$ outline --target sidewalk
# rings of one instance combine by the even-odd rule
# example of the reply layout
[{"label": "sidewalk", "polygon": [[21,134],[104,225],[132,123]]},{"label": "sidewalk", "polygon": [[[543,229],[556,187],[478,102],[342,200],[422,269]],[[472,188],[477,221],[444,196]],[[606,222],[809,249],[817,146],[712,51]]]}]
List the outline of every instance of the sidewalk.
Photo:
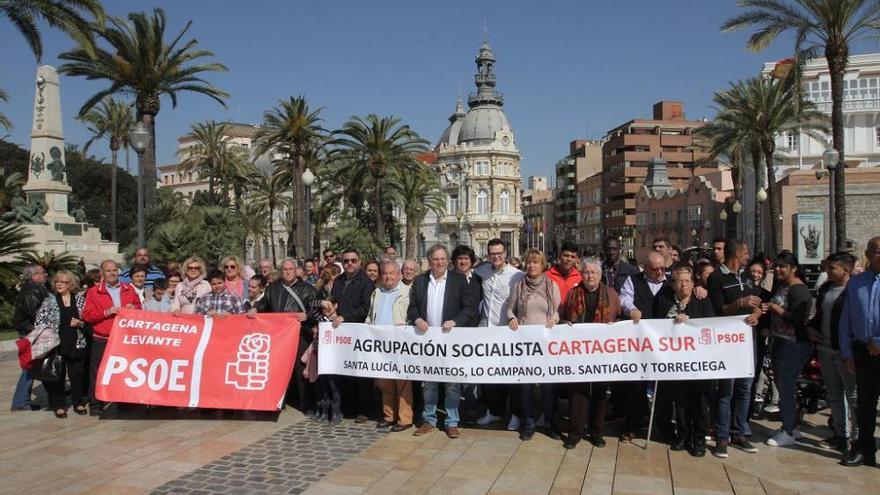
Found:
[{"label": "sidewalk", "polygon": [[[280,414],[277,422],[248,420],[217,419],[214,413],[192,415],[192,419],[173,419],[174,410],[131,414],[125,419],[101,419],[73,414],[61,421],[49,411],[9,413],[8,406],[19,372],[15,353],[0,353],[0,434],[6,448],[0,451],[0,493],[205,494],[308,493],[318,495],[371,493],[442,494],[673,494],[677,495],[754,494],[830,494],[875,493],[880,485],[880,468],[845,468],[836,464],[840,455],[817,448],[818,439],[828,434],[827,428],[806,425],[802,442],[795,448],[772,449],[761,443],[776,423],[756,423],[754,429],[760,453],[750,455],[732,448],[728,459],[692,458],[685,452],[671,452],[665,444],[652,443],[645,451],[643,441],[621,445],[609,435],[607,447],[598,450],[585,441],[571,452],[539,433],[531,442],[521,442],[515,433],[495,430],[463,429],[461,439],[449,440],[441,431],[424,437],[414,437],[411,430],[397,434],[378,434],[372,423],[357,425],[349,421],[335,427],[306,420],[290,408]],[[827,413],[807,417],[811,425],[826,425]]]}]

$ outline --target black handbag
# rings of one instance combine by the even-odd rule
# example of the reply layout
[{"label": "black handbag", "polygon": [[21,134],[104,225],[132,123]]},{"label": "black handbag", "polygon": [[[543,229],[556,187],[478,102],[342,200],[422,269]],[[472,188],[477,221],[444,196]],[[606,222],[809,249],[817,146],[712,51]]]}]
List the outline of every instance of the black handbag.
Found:
[{"label": "black handbag", "polygon": [[62,355],[56,351],[52,351],[50,354],[34,363],[30,369],[30,372],[34,379],[46,382],[58,382],[64,380],[65,376],[65,362]]}]

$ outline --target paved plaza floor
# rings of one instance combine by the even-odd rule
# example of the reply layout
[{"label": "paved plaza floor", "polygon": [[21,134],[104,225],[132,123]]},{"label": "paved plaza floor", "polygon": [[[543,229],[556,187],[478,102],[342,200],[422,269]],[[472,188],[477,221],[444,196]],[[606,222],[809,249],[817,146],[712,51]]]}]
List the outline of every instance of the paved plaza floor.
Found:
[{"label": "paved plaza floor", "polygon": [[[441,432],[418,438],[408,433],[380,434],[371,423],[358,425],[348,421],[334,428],[305,420],[300,413],[288,409],[277,416],[196,414],[180,419],[165,411],[122,413],[114,418],[101,419],[72,415],[61,421],[47,411],[11,413],[7,410],[19,371],[13,352],[0,353],[0,446],[0,493],[195,494],[305,493],[318,495],[374,493],[503,494],[784,494],[795,493],[824,494],[879,493],[880,468],[844,468],[837,465],[838,455],[818,448],[816,440],[828,434],[827,428],[806,425],[803,440],[794,448],[772,449],[761,444],[759,454],[747,454],[732,448],[729,459],[693,458],[684,452],[671,452],[665,444],[620,444],[610,436],[606,448],[594,448],[584,441],[571,452],[539,433],[531,442],[521,442],[513,432],[464,428],[460,439],[450,440]],[[761,442],[777,423],[758,423],[754,439]],[[807,417],[809,425],[825,424],[827,417],[822,414]]]}]

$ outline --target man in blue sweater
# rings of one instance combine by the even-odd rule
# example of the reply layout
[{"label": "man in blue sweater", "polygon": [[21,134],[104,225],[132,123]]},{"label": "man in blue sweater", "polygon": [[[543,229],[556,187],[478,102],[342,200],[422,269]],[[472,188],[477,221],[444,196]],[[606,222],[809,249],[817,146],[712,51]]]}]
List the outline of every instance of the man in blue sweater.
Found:
[{"label": "man in blue sweater", "polygon": [[851,278],[846,290],[846,301],[843,308],[839,325],[840,352],[849,372],[856,374],[857,390],[857,421],[859,429],[859,438],[849,454],[841,463],[846,466],[876,465],[876,446],[874,436],[876,421],[878,398],[880,394],[880,235],[868,241],[866,252],[868,263],[865,271]]}]

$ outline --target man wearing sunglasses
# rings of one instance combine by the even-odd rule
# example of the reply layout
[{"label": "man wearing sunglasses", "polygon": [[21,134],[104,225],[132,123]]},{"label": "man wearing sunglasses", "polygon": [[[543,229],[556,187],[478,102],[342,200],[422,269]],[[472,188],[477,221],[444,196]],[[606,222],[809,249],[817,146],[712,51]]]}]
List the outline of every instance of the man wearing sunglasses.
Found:
[{"label": "man wearing sunglasses", "polygon": [[[341,255],[343,272],[334,282],[331,294],[338,303],[336,311],[337,317],[334,321],[334,327],[343,322],[356,323],[364,323],[369,312],[372,294],[375,289],[375,285],[360,268],[360,259],[359,252],[354,249],[346,249]],[[362,377],[343,377],[343,383],[342,400],[343,406],[350,410],[354,408],[355,422],[362,423],[368,421],[374,410],[371,406],[373,383],[373,379]],[[332,311],[332,305],[327,301],[323,301],[322,308],[325,312]]]}]

